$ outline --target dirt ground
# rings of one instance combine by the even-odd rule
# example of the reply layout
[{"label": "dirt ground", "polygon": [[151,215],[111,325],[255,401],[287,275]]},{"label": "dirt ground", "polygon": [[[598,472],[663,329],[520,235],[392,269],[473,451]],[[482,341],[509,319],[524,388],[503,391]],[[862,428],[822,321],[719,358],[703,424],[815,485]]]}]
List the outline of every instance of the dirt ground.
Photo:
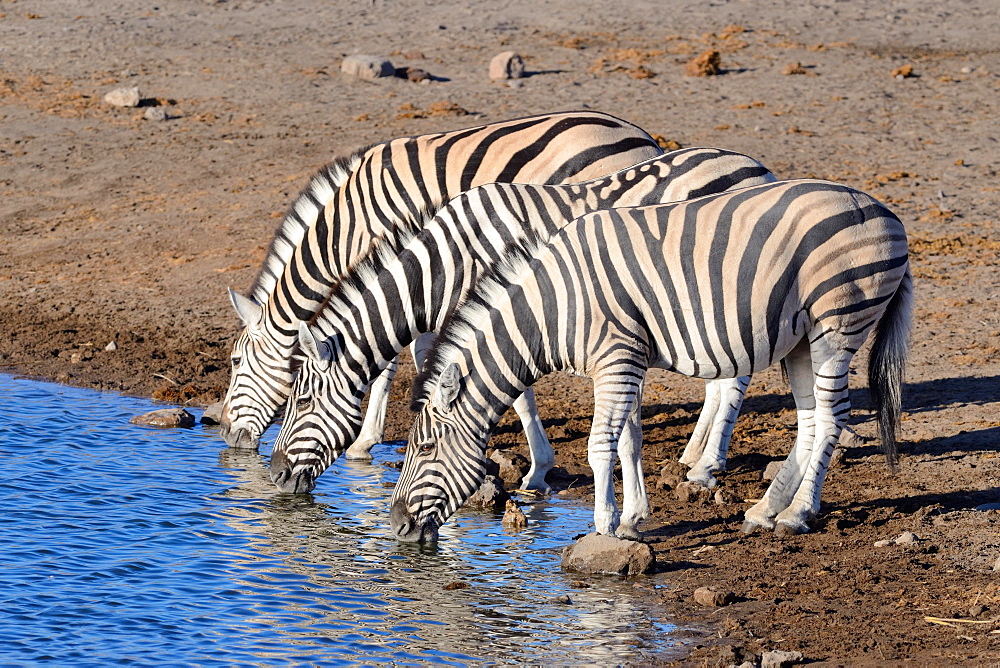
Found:
[{"label": "dirt ground", "polygon": [[[1000,662],[1000,512],[975,509],[1000,499],[1000,228],[996,213],[1000,205],[1000,13],[995,0],[807,2],[513,1],[313,3],[302,0],[175,0],[158,4],[133,0],[0,0],[0,365],[10,371],[85,386],[202,405],[221,398],[228,381],[227,357],[239,326],[224,291],[248,287],[283,211],[320,165],[367,143],[548,111],[588,107],[614,113],[683,146],[718,146],[749,153],[782,177],[825,177],[863,189],[891,206],[908,227],[917,294],[913,349],[905,394],[901,472],[891,477],[874,442],[850,449],[828,477],[822,510],[812,533],[791,538],[739,533],[743,511],[762,493],[765,464],[784,456],[793,441],[794,411],[779,373],[770,371],[755,378],[734,438],[729,471],[721,476],[721,503],[678,501],[669,474],[697,418],[702,383],[654,371],[644,402],[647,477],[655,515],[646,528],[665,570],[655,580],[671,586],[662,601],[664,618],[713,629],[690,639],[692,665],[729,665],[769,649],[800,650],[808,661],[850,665],[913,661],[927,666]],[[585,498],[591,491],[584,447],[593,403],[588,382],[555,375],[538,384],[538,401],[560,460],[554,486]],[[373,53],[434,75],[425,85],[394,77],[367,83],[340,75],[340,60],[351,53]],[[529,75],[517,88],[488,81],[490,57],[507,49],[523,55]],[[874,436],[862,355],[856,359],[853,426],[863,436]],[[407,372],[395,387],[388,437],[406,438]],[[730,605],[708,610],[690,602],[694,588],[711,584],[734,594]],[[122,110],[103,103],[103,94],[121,85],[139,85],[144,106]],[[721,53],[721,74],[686,77],[685,63],[708,50]],[[511,422],[494,439],[499,446],[523,447],[523,437]],[[920,537],[915,544],[873,547],[906,531]],[[166,110],[166,121],[143,119],[150,106]]]}]

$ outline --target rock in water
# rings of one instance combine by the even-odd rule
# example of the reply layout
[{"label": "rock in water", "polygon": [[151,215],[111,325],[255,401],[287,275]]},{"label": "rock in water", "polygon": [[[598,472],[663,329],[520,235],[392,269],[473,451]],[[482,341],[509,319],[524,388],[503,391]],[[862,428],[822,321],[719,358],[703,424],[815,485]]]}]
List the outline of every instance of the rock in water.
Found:
[{"label": "rock in water", "polygon": [[201,423],[208,425],[217,425],[221,424],[223,402],[217,402],[206,407],[201,418]]},{"label": "rock in water", "polygon": [[526,516],[513,499],[506,500],[506,510],[501,523],[508,528],[520,530],[526,528],[527,524]]},{"label": "rock in water", "polygon": [[341,71],[346,74],[368,80],[384,77],[394,76],[395,69],[389,60],[377,56],[363,55],[353,55],[344,58],[341,67]]},{"label": "rock in water", "polygon": [[109,104],[119,107],[137,107],[141,99],[140,92],[138,87],[123,87],[111,91],[104,95],[104,101]]},{"label": "rock in water", "polygon": [[524,76],[524,65],[523,60],[520,55],[512,51],[507,51],[497,55],[491,60],[489,68],[489,78],[495,80],[519,79]]},{"label": "rock in water", "polygon": [[487,475],[479,489],[468,500],[465,505],[492,512],[498,512],[503,505],[510,497],[506,491],[503,482],[495,476]]},{"label": "rock in water", "polygon": [[562,570],[590,573],[632,575],[651,572],[655,565],[655,554],[651,546],[638,542],[600,534],[592,533],[581,538],[575,544],[565,547],[562,554]]},{"label": "rock in water", "polygon": [[136,416],[130,419],[130,424],[144,425],[149,426],[166,428],[183,427],[193,427],[195,424],[194,416],[186,410],[182,408],[172,408],[153,411],[142,415]]}]

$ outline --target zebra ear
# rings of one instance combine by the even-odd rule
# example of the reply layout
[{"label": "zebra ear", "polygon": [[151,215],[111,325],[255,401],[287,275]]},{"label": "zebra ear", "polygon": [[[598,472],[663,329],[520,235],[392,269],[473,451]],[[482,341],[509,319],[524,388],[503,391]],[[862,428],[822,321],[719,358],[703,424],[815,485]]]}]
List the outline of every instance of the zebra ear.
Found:
[{"label": "zebra ear", "polygon": [[306,322],[299,322],[299,339],[300,347],[305,354],[312,360],[324,368],[330,364],[333,358],[332,351],[328,343],[319,339]]},{"label": "zebra ear", "polygon": [[232,288],[227,288],[230,300],[234,307],[240,319],[247,328],[258,329],[263,319],[263,307],[251,298],[246,297],[232,290]]},{"label": "zebra ear", "polygon": [[460,373],[458,365],[453,362],[441,373],[434,396],[434,402],[436,407],[442,410],[449,410],[457,397],[459,389]]}]

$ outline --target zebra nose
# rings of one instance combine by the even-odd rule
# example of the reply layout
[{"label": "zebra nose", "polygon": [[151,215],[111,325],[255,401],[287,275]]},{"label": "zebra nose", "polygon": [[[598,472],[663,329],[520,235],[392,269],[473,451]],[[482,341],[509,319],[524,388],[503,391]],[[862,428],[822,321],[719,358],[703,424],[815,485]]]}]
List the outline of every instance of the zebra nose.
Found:
[{"label": "zebra nose", "polygon": [[231,425],[223,423],[220,432],[227,444],[232,448],[244,450],[257,450],[259,446],[259,437],[253,436],[247,428],[242,428],[232,429]]},{"label": "zebra nose", "polygon": [[281,492],[296,494],[310,493],[315,487],[315,480],[310,470],[295,471],[292,464],[283,452],[277,451],[272,454],[270,466],[270,476],[272,481]]},{"label": "zebra nose", "polygon": [[397,539],[407,542],[412,542],[417,539],[411,537],[414,532],[415,524],[415,519],[406,506],[405,502],[401,499],[398,499],[392,503],[390,511],[390,525],[393,532]]}]

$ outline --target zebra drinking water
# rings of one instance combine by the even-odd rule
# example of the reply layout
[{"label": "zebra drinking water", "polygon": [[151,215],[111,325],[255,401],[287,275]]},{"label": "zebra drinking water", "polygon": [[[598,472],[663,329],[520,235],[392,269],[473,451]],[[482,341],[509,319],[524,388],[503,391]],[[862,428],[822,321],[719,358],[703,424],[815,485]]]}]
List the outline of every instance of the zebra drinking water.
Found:
[{"label": "zebra drinking water", "polygon": [[[874,340],[869,360],[869,381],[884,449],[895,469],[895,436],[900,414],[900,388],[913,309],[905,230],[896,216],[870,196],[839,184],[802,179],[759,186],[675,204],[606,210],[587,215],[562,228],[545,247],[519,246],[472,290],[471,297],[449,317],[415,382],[412,408],[418,412],[390,512],[394,534],[402,541],[434,540],[439,526],[474,492],[484,474],[486,441],[512,400],[541,376],[559,369],[594,379],[595,413],[587,450],[595,481],[595,524],[599,533],[614,534],[619,522],[611,471],[619,449],[627,462],[641,445],[640,400],[646,369],[653,366],[700,378],[721,378],[752,374],[784,358],[798,414],[798,432],[794,448],[762,500],[746,512],[745,529],[777,526],[782,532],[803,532],[817,512],[829,457],[849,414],[848,377],[850,361],[874,327]],[[637,518],[624,517],[621,523],[633,526]]]},{"label": "zebra drinking water", "polygon": [[[665,154],[602,179],[570,185],[489,184],[467,191],[447,204],[430,222],[414,225],[411,231],[387,238],[370,257],[351,268],[312,325],[300,325],[301,358],[281,430],[275,442],[271,462],[271,478],[283,491],[300,492],[311,490],[317,478],[357,437],[361,421],[361,404],[365,389],[395,358],[399,351],[423,333],[438,331],[446,317],[486,267],[501,256],[505,247],[531,231],[546,238],[579,215],[601,208],[681,200],[702,194],[775,181],[773,175],[758,162],[744,155],[718,149],[688,148]],[[545,475],[555,461],[551,452],[532,449],[532,467],[521,486],[546,490]],[[629,481],[626,504],[647,508],[639,461],[623,466]],[[710,382],[725,387],[715,392],[717,397],[735,390],[742,401],[741,383],[727,379]],[[736,414],[722,409],[714,421],[731,427]],[[729,440],[720,437],[711,444],[724,450]],[[538,440],[546,442],[540,421],[532,425],[542,434]]]},{"label": "zebra drinking water", "polygon": [[[347,267],[365,254],[374,239],[392,231],[400,222],[441,206],[444,202],[476,185],[492,182],[561,183],[594,179],[663,153],[654,140],[640,128],[603,113],[582,111],[541,115],[453,131],[392,140],[362,150],[321,170],[297,199],[279,227],[248,298],[230,290],[230,298],[245,327],[233,346],[231,379],[222,412],[222,435],[231,447],[257,449],[260,437],[286,401],[292,380],[291,355],[297,341],[299,323],[310,320]],[[386,397],[394,365],[372,386],[369,416],[354,454],[365,458],[372,444],[381,439]]]}]

